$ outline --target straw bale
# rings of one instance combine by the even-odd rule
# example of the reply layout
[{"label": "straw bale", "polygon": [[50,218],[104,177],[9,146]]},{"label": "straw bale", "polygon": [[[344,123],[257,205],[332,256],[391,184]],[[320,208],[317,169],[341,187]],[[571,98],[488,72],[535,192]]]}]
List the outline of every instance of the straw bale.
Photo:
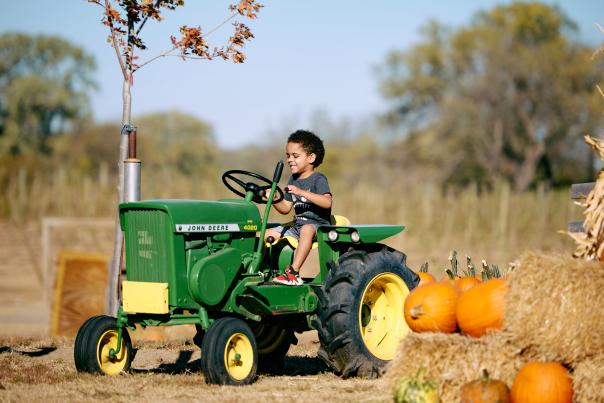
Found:
[{"label": "straw bale", "polygon": [[581,260],[559,255],[528,253],[521,257],[519,266],[509,277],[509,284],[503,326],[503,330],[512,342],[534,358],[561,362],[572,366],[586,358],[599,353],[604,353],[604,339],[598,336],[604,334],[604,272],[604,265],[600,262]]},{"label": "straw bale", "polygon": [[422,366],[426,371],[426,378],[432,380],[438,385],[441,401],[446,402],[452,402],[459,401],[461,387],[468,382],[480,378],[483,369],[487,370],[492,378],[501,380],[511,387],[514,377],[523,363],[519,355],[520,351],[503,337],[497,334],[489,334],[480,338],[471,338],[457,334],[425,333],[411,333],[401,342],[396,356],[386,369],[385,378],[391,389],[401,377],[408,376],[414,376]]},{"label": "straw bale", "polygon": [[604,403],[604,353],[585,360],[576,365],[573,376],[573,382],[574,398],[576,402],[583,403]]}]

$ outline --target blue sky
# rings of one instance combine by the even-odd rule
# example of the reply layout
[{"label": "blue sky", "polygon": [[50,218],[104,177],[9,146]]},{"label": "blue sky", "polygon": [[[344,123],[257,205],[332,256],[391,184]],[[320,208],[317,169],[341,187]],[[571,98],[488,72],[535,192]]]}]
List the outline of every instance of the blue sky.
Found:
[{"label": "blue sky", "polygon": [[[133,90],[133,124],[141,114],[159,111],[178,110],[193,114],[213,125],[218,144],[226,149],[263,141],[270,132],[288,127],[309,127],[313,113],[320,110],[328,113],[334,121],[346,119],[358,122],[384,111],[386,107],[377,90],[378,83],[374,70],[391,50],[408,48],[418,41],[418,28],[431,18],[455,27],[467,23],[474,13],[509,1],[482,0],[458,1],[435,0],[431,1],[291,0],[260,0],[265,5],[256,21],[249,24],[256,37],[246,49],[247,61],[242,65],[234,65],[230,62],[189,60],[185,62],[178,58],[163,58],[148,65],[137,73]],[[97,65],[96,78],[100,89],[92,95],[95,120],[121,122],[121,77],[115,54],[106,42],[107,30],[100,24],[101,8],[82,0],[21,0],[5,2],[0,17],[0,32],[19,31],[60,35],[81,46],[96,57]],[[148,23],[142,34],[150,50],[140,58],[144,60],[169,48],[169,35],[177,32],[180,25],[200,26],[207,31],[228,17],[227,5],[236,1],[210,0],[186,0],[185,7],[173,12],[166,12],[163,23]],[[560,0],[545,2],[559,5],[579,26],[579,39],[596,47],[604,38],[594,24],[604,25],[604,0]],[[211,45],[221,45],[232,29],[228,24],[209,38]]]}]

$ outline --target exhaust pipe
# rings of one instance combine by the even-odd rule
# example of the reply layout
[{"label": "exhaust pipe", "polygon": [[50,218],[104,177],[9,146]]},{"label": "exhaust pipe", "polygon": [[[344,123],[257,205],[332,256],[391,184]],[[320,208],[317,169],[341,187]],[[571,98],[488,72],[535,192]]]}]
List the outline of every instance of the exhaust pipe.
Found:
[{"label": "exhaust pipe", "polygon": [[136,158],[136,138],[137,134],[136,127],[130,126],[125,128],[128,132],[128,157],[124,162],[124,202],[140,201],[141,179],[141,161]]}]

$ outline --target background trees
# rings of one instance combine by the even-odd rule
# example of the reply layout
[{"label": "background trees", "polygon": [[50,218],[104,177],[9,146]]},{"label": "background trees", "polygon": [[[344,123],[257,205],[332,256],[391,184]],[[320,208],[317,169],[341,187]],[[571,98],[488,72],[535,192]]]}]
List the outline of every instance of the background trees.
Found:
[{"label": "background trees", "polygon": [[75,122],[89,113],[89,94],[94,87],[93,74],[95,66],[93,58],[78,47],[59,37],[42,35],[34,36],[18,33],[10,33],[0,36],[0,158],[8,156],[16,156],[28,151],[46,153],[50,151],[48,139],[52,136],[72,129]]},{"label": "background trees", "polygon": [[392,52],[381,70],[381,90],[385,98],[392,100],[393,108],[388,115],[388,122],[406,134],[397,147],[403,165],[421,165],[444,182],[461,184],[474,181],[491,185],[500,177],[510,181],[516,190],[525,190],[537,180],[555,183],[586,174],[588,170],[585,147],[581,147],[583,134],[592,131],[602,122],[593,93],[598,76],[601,71],[590,58],[593,51],[571,39],[575,25],[559,10],[540,3],[512,3],[477,15],[467,27],[451,31],[433,21],[424,27],[424,41],[407,51]]},{"label": "background trees", "polygon": [[[385,186],[392,183],[409,187],[421,182],[435,182],[449,187],[474,183],[490,188],[501,179],[511,183],[520,192],[542,181],[556,186],[593,179],[594,169],[591,154],[581,139],[584,133],[600,134],[602,125],[601,100],[594,89],[603,69],[602,58],[592,58],[592,50],[574,40],[575,26],[560,10],[538,3],[514,3],[477,14],[467,25],[452,30],[432,20],[423,27],[423,39],[415,47],[390,53],[380,68],[379,82],[381,93],[392,104],[380,126],[365,118],[362,122],[331,120],[328,111],[318,112],[309,126],[326,139],[328,156],[322,168],[333,182],[341,182],[344,188],[365,180]],[[10,33],[0,36],[0,184],[6,186],[7,176],[24,167],[47,174],[57,167],[95,175],[101,165],[111,176],[117,171],[110,154],[119,146],[119,124],[98,124],[90,119],[89,98],[93,90],[94,60],[81,49],[61,38]],[[218,171],[236,166],[271,174],[275,160],[282,157],[282,141],[290,131],[299,127],[289,124],[267,133],[271,144],[259,139],[258,144],[237,150],[218,150],[212,128],[198,118],[175,111],[161,111],[136,119],[141,137],[140,152],[146,168],[145,179],[160,172],[187,177],[217,177]],[[152,19],[153,10],[140,8],[136,38],[145,18]],[[133,71],[145,61],[131,59]],[[184,30],[179,42],[197,31]],[[142,55],[142,47],[127,48]],[[188,53],[185,57],[208,57]],[[177,45],[172,52],[183,52]],[[174,6],[179,2],[165,2]]]}]

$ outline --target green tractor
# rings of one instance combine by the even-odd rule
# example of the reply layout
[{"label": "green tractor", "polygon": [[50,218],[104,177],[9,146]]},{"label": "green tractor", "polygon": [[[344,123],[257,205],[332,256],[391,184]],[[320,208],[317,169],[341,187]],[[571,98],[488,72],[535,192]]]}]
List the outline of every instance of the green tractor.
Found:
[{"label": "green tractor", "polygon": [[[122,283],[122,301],[116,317],[98,316],[89,319],[79,328],[74,347],[75,364],[78,371],[112,375],[129,370],[134,355],[128,328],[193,324],[197,329],[195,340],[202,350],[202,368],[207,384],[245,385],[254,381],[258,371],[270,371],[282,366],[289,347],[297,341],[294,333],[317,329],[321,345],[319,356],[339,375],[373,377],[394,357],[399,342],[409,331],[404,319],[403,306],[406,296],[419,282],[418,276],[406,266],[406,255],[378,242],[402,231],[405,227],[394,225],[333,225],[320,227],[317,232],[318,267],[301,286],[285,286],[270,282],[292,262],[296,242],[286,239],[264,241],[265,230],[278,223],[268,224],[270,204],[283,198],[283,192],[278,186],[284,163],[278,162],[272,181],[256,173],[238,170],[226,171],[222,177],[224,184],[243,199],[223,199],[215,201],[180,200],[150,200],[119,204],[120,223],[125,235],[126,278]],[[262,218],[256,203],[267,203]]]}]

